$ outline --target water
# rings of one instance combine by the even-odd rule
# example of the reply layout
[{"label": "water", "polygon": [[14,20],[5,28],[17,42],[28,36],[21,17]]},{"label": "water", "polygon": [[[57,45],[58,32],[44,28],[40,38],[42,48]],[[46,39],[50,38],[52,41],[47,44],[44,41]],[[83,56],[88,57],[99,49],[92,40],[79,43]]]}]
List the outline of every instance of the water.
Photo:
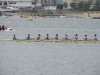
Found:
[{"label": "water", "polygon": [[[100,44],[98,43],[63,43],[45,42],[0,42],[0,75],[100,75]],[[98,20],[86,18],[37,18],[32,21],[30,21],[26,18],[0,18],[0,23],[13,28],[13,31],[1,31],[0,34],[0,38],[12,38],[13,34],[16,34],[17,38],[26,38],[28,33],[32,35],[30,36],[33,38],[35,38],[39,32],[41,34],[41,38],[45,38],[46,34],[49,33],[51,38],[55,37],[56,32],[57,33],[59,34],[59,38],[63,38],[66,33],[69,37],[69,38],[73,38],[76,33],[79,35],[79,39],[83,39],[85,34],[87,34],[89,39],[93,39],[94,34],[97,34],[98,39],[100,39],[100,22],[98,18]]]}]

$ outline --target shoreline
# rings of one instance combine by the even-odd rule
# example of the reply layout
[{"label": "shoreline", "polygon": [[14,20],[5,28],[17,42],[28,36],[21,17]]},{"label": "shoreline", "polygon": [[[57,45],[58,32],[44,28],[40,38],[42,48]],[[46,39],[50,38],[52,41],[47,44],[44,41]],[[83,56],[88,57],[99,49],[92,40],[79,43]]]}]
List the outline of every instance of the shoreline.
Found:
[{"label": "shoreline", "polygon": [[[83,14],[76,14],[78,13],[70,14],[55,14],[43,15],[44,16],[51,16],[55,17],[56,16],[61,17],[59,16],[70,17],[100,17],[100,13],[93,13],[83,12]],[[8,16],[11,17],[20,17],[22,13],[23,18],[27,18],[31,16],[31,15],[34,16],[39,16],[37,15],[32,13],[28,13],[25,12],[21,13],[13,13],[12,16]]]}]

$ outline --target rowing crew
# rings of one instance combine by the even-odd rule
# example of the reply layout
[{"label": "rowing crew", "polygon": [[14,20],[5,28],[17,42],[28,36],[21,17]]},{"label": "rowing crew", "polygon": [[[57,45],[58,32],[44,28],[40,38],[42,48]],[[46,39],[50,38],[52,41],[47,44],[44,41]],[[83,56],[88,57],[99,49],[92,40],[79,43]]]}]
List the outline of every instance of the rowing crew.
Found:
[{"label": "rowing crew", "polygon": [[[97,41],[97,35],[95,33],[93,40]],[[86,34],[84,40],[88,40],[87,36]]]},{"label": "rowing crew", "polygon": [[[76,33],[74,38],[71,39],[78,40],[78,35]],[[64,38],[61,39],[64,40],[69,40],[67,35],[66,34]],[[49,35],[50,34],[47,34],[45,40],[50,40]],[[97,41],[97,35],[95,33],[93,40]],[[30,34],[28,34],[26,39],[30,40],[31,39]],[[58,34],[56,34],[56,36],[52,39],[58,40]],[[37,35],[36,39],[39,40],[41,36],[39,33],[38,36]],[[87,35],[85,35],[83,40],[88,40]],[[16,40],[16,36],[14,34],[13,39],[14,40]]]},{"label": "rowing crew", "polygon": [[[74,38],[71,39],[79,40],[78,39],[78,35],[76,33]],[[64,40],[69,40],[67,35],[65,35],[65,37],[61,39]],[[96,36],[97,36],[95,33],[93,40],[95,40],[96,42],[97,38]],[[49,35],[48,33],[45,39],[48,40],[49,40]],[[58,40],[58,35],[57,33],[54,39]],[[87,35],[84,36],[86,37],[82,40],[88,40]]]}]

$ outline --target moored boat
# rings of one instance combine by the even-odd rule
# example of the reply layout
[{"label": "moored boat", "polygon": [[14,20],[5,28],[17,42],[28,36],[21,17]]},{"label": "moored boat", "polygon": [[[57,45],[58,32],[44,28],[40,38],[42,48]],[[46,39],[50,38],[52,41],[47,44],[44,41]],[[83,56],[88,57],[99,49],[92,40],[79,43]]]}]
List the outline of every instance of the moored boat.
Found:
[{"label": "moored boat", "polygon": [[4,30],[7,31],[12,30],[12,28],[10,27],[8,27]]},{"label": "moored boat", "polygon": [[100,19],[100,17],[92,17],[92,19]]}]

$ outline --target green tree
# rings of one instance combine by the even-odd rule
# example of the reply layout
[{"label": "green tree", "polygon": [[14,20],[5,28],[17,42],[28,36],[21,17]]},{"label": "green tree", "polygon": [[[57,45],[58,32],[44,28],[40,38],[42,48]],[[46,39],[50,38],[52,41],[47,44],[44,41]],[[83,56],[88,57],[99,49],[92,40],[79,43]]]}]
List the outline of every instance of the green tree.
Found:
[{"label": "green tree", "polygon": [[93,0],[87,0],[91,3],[93,3]]},{"label": "green tree", "polygon": [[84,10],[84,1],[80,1],[78,4],[78,9],[82,11]]},{"label": "green tree", "polygon": [[71,8],[76,9],[77,9],[77,7],[75,2],[71,2],[70,4]]},{"label": "green tree", "polygon": [[62,10],[63,9],[63,5],[61,4],[57,4],[57,9]]},{"label": "green tree", "polygon": [[84,5],[84,10],[86,11],[90,10],[90,8],[91,2],[89,1],[87,2],[85,2]]},{"label": "green tree", "polygon": [[65,2],[64,1],[63,6],[66,10],[68,6],[68,4],[69,3]]},{"label": "green tree", "polygon": [[36,8],[36,0],[34,1],[32,1],[32,5],[35,5]]},{"label": "green tree", "polygon": [[95,2],[96,6],[90,10],[94,11],[100,11],[100,0],[96,0]]},{"label": "green tree", "polygon": [[99,7],[100,3],[100,0],[96,0],[95,4],[96,2],[96,7]]},{"label": "green tree", "polygon": [[33,2],[32,1],[32,5],[35,5],[37,3]]},{"label": "green tree", "polygon": [[63,5],[61,4],[57,4],[57,8],[59,11],[60,14],[60,10],[63,10]]},{"label": "green tree", "polygon": [[0,17],[2,15],[1,11],[0,13]]}]

